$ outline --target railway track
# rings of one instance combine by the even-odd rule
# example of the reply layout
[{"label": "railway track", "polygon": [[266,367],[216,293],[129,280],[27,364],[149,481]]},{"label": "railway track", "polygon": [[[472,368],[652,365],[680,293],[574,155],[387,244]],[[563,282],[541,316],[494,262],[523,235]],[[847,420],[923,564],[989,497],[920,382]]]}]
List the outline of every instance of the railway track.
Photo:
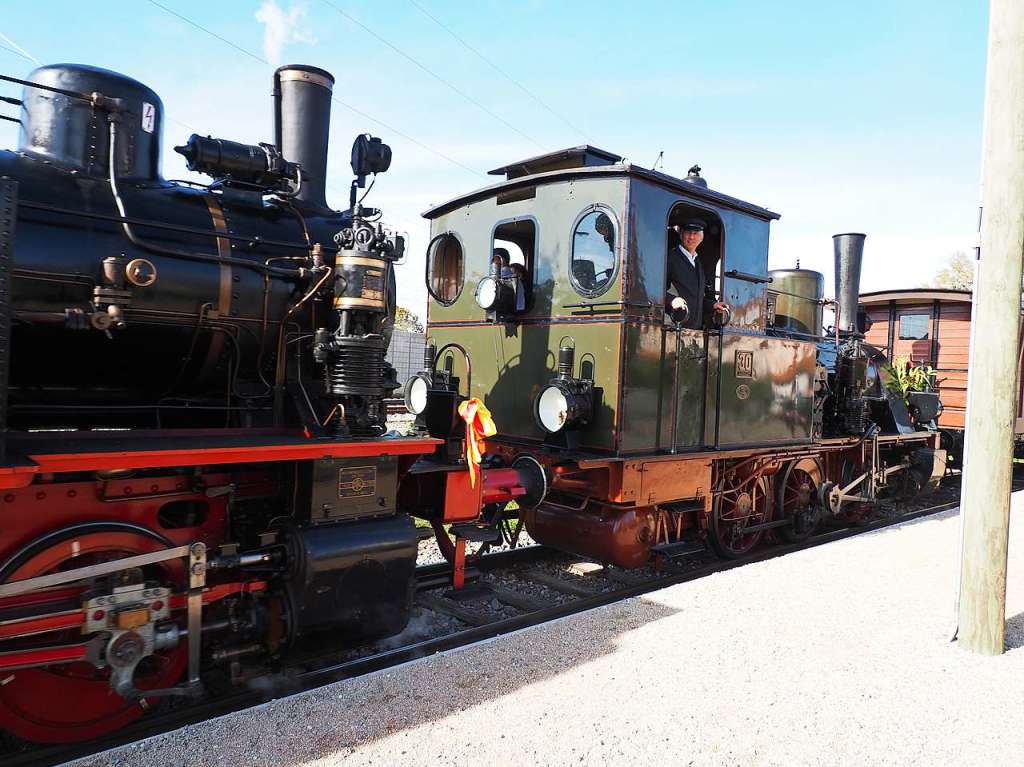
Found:
[{"label": "railway track", "polygon": [[[450,566],[444,563],[418,567],[416,603],[419,610],[447,617],[450,625],[433,636],[417,637],[393,647],[380,643],[318,660],[288,675],[259,677],[248,689],[152,715],[113,736],[84,744],[36,747],[22,744],[0,749],[0,762],[6,767],[55,765],[147,738],[287,695],[388,668],[426,656],[460,648],[501,635],[742,566],[818,546],[955,508],[959,501],[952,499],[889,516],[862,526],[825,531],[802,543],[774,545],[740,560],[725,562],[704,551],[654,569],[627,572],[537,546],[487,554],[467,568],[468,586],[461,592],[449,592]],[[1013,489],[1024,487],[1024,482],[1018,481]]]}]

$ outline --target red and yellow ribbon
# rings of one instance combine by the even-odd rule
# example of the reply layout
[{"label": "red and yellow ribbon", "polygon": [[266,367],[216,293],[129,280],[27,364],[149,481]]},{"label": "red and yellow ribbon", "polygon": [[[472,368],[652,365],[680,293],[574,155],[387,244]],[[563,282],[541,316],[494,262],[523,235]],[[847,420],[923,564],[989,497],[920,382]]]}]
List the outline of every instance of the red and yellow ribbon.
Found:
[{"label": "red and yellow ribbon", "polygon": [[478,472],[482,457],[483,439],[496,434],[496,427],[489,411],[480,399],[474,397],[459,403],[458,412],[466,424],[465,454],[470,476],[471,487],[475,487]]}]

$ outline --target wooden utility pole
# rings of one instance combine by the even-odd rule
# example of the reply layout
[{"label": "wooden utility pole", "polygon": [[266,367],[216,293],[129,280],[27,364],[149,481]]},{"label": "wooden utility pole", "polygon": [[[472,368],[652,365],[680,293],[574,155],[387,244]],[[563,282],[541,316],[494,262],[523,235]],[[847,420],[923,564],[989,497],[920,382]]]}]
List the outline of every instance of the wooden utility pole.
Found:
[{"label": "wooden utility pole", "polygon": [[988,49],[982,182],[982,213],[980,255],[972,309],[972,347],[968,388],[968,421],[961,501],[963,529],[958,638],[964,649],[991,655],[1004,653],[1006,574],[1016,392],[1016,369],[1021,302],[1022,258],[1024,254],[1024,4],[1019,0],[991,0]]}]

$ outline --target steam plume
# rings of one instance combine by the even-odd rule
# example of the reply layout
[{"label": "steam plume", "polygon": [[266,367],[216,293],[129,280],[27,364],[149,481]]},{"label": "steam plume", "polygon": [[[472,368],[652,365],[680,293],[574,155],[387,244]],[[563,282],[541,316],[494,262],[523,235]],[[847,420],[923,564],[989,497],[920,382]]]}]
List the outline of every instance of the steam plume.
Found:
[{"label": "steam plume", "polygon": [[311,31],[307,13],[308,9],[305,2],[292,2],[286,11],[274,0],[264,0],[255,14],[256,20],[264,25],[263,50],[265,58],[275,67],[281,64],[283,47],[289,43],[304,43],[313,44],[317,42]]}]

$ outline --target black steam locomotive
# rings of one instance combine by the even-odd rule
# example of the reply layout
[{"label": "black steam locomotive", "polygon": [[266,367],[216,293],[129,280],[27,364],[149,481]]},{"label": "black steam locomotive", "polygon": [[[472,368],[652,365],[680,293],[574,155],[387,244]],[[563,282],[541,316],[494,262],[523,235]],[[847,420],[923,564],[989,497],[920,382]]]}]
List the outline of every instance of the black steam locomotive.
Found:
[{"label": "black steam locomotive", "polygon": [[325,203],[325,181],[333,76],[310,66],[285,66],[273,75],[274,143],[253,145],[194,135],[177,150],[194,170],[213,177],[209,185],[166,181],[159,167],[163,106],[153,90],[120,74],[76,64],[37,68],[22,84],[20,149],[0,153],[0,416],[4,418],[0,472],[0,729],[27,740],[57,742],[92,738],[128,723],[160,696],[192,695],[210,671],[241,681],[254,661],[267,663],[301,650],[307,638],[371,636],[399,632],[409,617],[417,539],[411,519],[396,513],[396,484],[418,455],[432,451],[437,440],[386,435],[383,399],[398,385],[385,357],[395,311],[394,262],[402,256],[405,242],[379,224],[380,211],[360,205],[355,196],[368,177],[389,169],[391,150],[378,139],[361,135],[353,145],[351,207],[339,213]]}]

